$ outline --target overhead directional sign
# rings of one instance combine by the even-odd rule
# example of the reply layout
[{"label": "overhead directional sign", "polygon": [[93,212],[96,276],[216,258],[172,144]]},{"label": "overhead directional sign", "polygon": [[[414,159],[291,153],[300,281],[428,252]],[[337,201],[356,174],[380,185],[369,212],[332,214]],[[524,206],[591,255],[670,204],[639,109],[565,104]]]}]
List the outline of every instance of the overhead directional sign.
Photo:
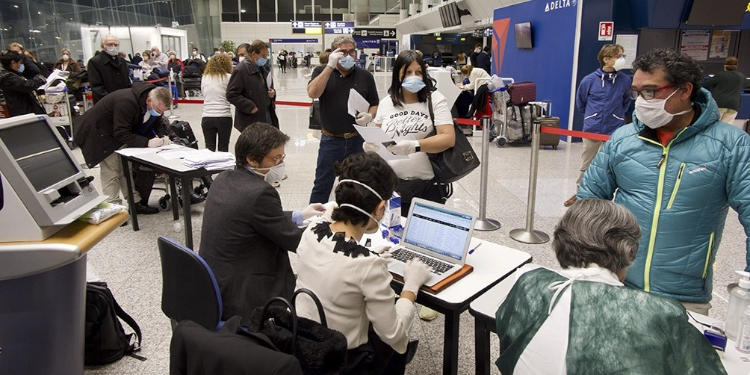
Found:
[{"label": "overhead directional sign", "polygon": [[355,28],[352,34],[355,36],[364,37],[374,37],[387,38],[396,39],[396,29],[392,28]]},{"label": "overhead directional sign", "polygon": [[318,21],[292,21],[291,23],[292,29],[292,33],[309,34],[313,34],[317,35],[322,34],[322,22]]},{"label": "overhead directional sign", "polygon": [[351,34],[354,30],[354,22],[332,21],[328,21],[323,24],[325,34]]}]

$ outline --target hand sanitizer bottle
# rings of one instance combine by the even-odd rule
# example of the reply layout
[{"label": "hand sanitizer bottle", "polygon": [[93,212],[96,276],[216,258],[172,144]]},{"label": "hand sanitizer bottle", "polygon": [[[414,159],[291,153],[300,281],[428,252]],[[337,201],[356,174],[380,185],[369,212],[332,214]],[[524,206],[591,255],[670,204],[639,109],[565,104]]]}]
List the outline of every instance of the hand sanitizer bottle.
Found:
[{"label": "hand sanitizer bottle", "polygon": [[737,343],[736,347],[738,351],[745,353],[750,353],[750,306],[744,312],[742,317],[740,329],[738,335]]},{"label": "hand sanitizer bottle", "polygon": [[729,306],[726,319],[726,333],[728,338],[739,342],[738,337],[743,314],[750,304],[750,273],[742,271],[735,271],[740,277],[739,284],[730,290]]}]

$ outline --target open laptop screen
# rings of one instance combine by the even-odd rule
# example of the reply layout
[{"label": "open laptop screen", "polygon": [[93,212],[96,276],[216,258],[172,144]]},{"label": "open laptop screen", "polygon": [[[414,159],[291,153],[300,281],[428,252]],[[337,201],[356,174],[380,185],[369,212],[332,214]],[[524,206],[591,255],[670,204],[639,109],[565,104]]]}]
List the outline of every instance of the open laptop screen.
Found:
[{"label": "open laptop screen", "polygon": [[415,202],[404,238],[404,242],[419,247],[433,251],[439,254],[460,260],[471,232],[472,216],[456,212],[440,207],[431,206],[420,202]]}]

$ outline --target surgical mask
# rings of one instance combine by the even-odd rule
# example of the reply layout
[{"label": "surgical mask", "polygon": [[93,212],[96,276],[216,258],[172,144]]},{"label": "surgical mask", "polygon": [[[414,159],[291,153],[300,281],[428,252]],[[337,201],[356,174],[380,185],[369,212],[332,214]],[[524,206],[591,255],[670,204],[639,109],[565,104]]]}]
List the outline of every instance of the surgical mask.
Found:
[{"label": "surgical mask", "polygon": [[425,87],[426,85],[421,77],[415,76],[409,76],[403,80],[401,86],[408,91],[412,93],[417,93]]},{"label": "surgical mask", "polygon": [[256,60],[256,65],[260,67],[260,66],[264,66],[267,62],[268,60],[266,58],[260,57]]},{"label": "surgical mask", "polygon": [[153,109],[149,109],[149,111],[148,111],[151,116],[155,117],[159,117],[162,115],[157,112],[157,111],[152,108]]},{"label": "surgical mask", "polygon": [[106,53],[112,56],[116,56],[118,53],[118,47],[112,46],[107,46],[106,49]]},{"label": "surgical mask", "polygon": [[24,72],[25,68],[25,65],[24,64],[20,64],[17,71],[19,72],[17,73],[20,73]]},{"label": "surgical mask", "polygon": [[355,63],[355,61],[353,57],[349,55],[347,55],[339,60],[339,64],[345,69],[350,69],[354,67]]},{"label": "surgical mask", "polygon": [[652,129],[661,128],[670,122],[675,116],[684,114],[692,111],[690,109],[673,114],[668,112],[664,107],[668,99],[672,97],[679,89],[677,89],[665,99],[655,99],[647,100],[639,95],[636,100],[635,107],[635,116],[648,127]]},{"label": "surgical mask", "polygon": [[63,61],[68,61],[70,57],[66,54],[63,54],[65,55],[61,55],[63,56],[61,57]]},{"label": "surgical mask", "polygon": [[624,57],[621,57],[617,59],[614,64],[613,67],[616,71],[618,71],[629,68]]},{"label": "surgical mask", "polygon": [[[255,168],[251,167],[249,168],[257,174],[261,174],[266,182],[271,183],[280,182],[284,177],[286,175],[285,170],[285,165],[283,162],[275,166],[267,168]],[[268,170],[265,174],[258,172],[261,170]]]},{"label": "surgical mask", "polygon": [[198,54],[198,52],[197,51],[193,51],[193,56],[197,56]]},{"label": "surgical mask", "polygon": [[[380,225],[380,221],[370,214],[363,209],[354,205],[345,203],[339,205],[339,207],[348,207],[360,212],[365,215],[376,224],[375,228],[370,232],[366,233],[375,233],[378,229]],[[352,183],[357,184],[367,189],[379,199],[379,201],[383,201],[382,196],[369,186],[359,181],[350,179],[342,179],[337,186],[343,183]]]},{"label": "surgical mask", "polygon": [[177,59],[176,58],[176,56],[174,55],[170,55],[170,59],[173,60]]}]

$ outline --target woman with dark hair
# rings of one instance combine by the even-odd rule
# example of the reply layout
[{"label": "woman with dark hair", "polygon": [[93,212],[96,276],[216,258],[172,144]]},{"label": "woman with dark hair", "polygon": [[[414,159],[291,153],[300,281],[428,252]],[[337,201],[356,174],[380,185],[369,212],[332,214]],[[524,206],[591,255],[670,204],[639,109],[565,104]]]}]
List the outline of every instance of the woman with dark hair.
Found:
[{"label": "woman with dark hair", "polygon": [[[297,288],[311,289],[321,300],[329,328],[339,331],[346,337],[349,351],[344,374],[403,374],[406,363],[406,353],[409,340],[408,333],[416,315],[414,303],[420,286],[429,279],[429,267],[418,261],[406,263],[403,290],[394,305],[394,292],[390,285],[392,278],[387,268],[388,246],[374,251],[358,244],[365,233],[375,233],[385,213],[385,206],[397,183],[397,177],[387,163],[374,153],[358,153],[350,156],[335,166],[340,179],[335,191],[337,207],[331,215],[332,220],[314,219],[302,235],[297,252],[299,259],[297,265]],[[300,298],[297,302],[297,314],[310,319],[319,320],[317,308],[310,298]]]},{"label": "woman with dark hair", "polygon": [[24,56],[17,52],[13,51],[3,51],[0,55],[0,65],[2,65],[2,69],[0,69],[0,90],[3,91],[8,111],[11,117],[30,113],[45,114],[45,110],[39,102],[34,91],[46,81],[43,76],[37,74],[32,79],[28,79],[23,76],[23,72],[25,71]]},{"label": "woman with dark hair", "polygon": [[[448,196],[446,185],[435,183],[433,170],[427,153],[439,153],[454,146],[455,138],[452,116],[445,97],[435,89],[433,80],[428,75],[426,65],[421,54],[413,50],[405,50],[400,52],[395,61],[391,85],[388,91],[390,96],[383,98],[380,102],[374,122],[397,142],[388,148],[393,154],[409,156],[405,159],[388,161],[399,179],[397,190],[402,199],[402,215],[407,216],[411,201],[415,197],[427,199],[435,202],[444,203]],[[369,151],[376,150],[378,146],[366,143],[364,147]]]}]

